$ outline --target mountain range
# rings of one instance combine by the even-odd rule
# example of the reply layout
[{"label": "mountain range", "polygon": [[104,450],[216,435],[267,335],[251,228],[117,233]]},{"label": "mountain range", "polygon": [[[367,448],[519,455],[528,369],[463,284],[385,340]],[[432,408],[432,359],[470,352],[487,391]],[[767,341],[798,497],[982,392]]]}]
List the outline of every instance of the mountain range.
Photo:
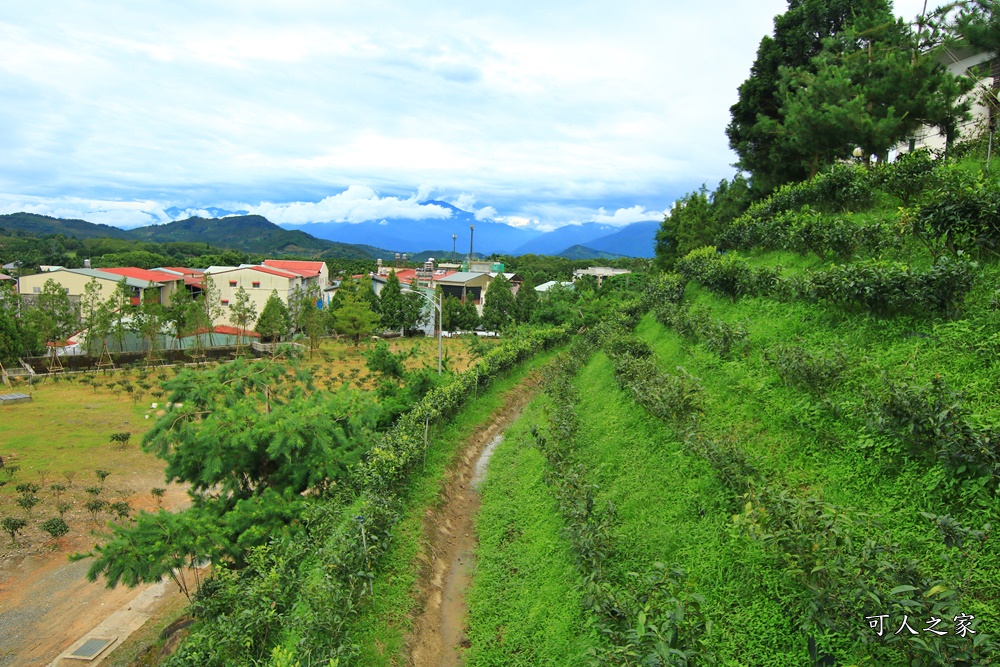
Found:
[{"label": "mountain range", "polygon": [[431,200],[421,204],[433,204],[450,211],[449,218],[414,221],[410,219],[382,219],[357,223],[327,222],[300,224],[280,224],[287,230],[300,230],[319,238],[346,243],[375,243],[394,252],[421,253],[429,248],[453,248],[459,259],[469,253],[471,225],[475,227],[471,241],[476,254],[490,255],[494,253],[515,255],[532,254],[557,255],[577,245],[597,252],[596,257],[611,255],[653,258],[654,235],[660,223],[656,221],[634,223],[625,227],[596,223],[564,226],[548,232],[522,227],[517,227],[493,220],[477,220],[473,214],[442,201]]},{"label": "mountain range", "polygon": [[[494,253],[515,255],[530,254],[562,255],[586,259],[620,256],[653,257],[653,239],[659,222],[639,222],[621,228],[599,223],[568,225],[549,232],[514,226],[491,220],[476,220],[474,215],[444,202],[430,201],[452,212],[449,218],[424,220],[388,219],[358,223],[318,223],[276,225],[259,215],[227,215],[215,218],[194,217],[163,224],[126,229],[75,219],[63,219],[28,213],[0,214],[0,228],[40,235],[60,234],[81,239],[103,237],[163,243],[172,242],[200,242],[223,248],[263,254],[323,258],[347,257],[368,259],[389,258],[396,252],[425,256],[429,248],[452,248],[459,259],[469,253],[470,226],[474,226],[473,248],[476,255],[487,256]],[[453,251],[443,250],[434,256],[447,260]],[[219,209],[210,213],[229,213]]]}]

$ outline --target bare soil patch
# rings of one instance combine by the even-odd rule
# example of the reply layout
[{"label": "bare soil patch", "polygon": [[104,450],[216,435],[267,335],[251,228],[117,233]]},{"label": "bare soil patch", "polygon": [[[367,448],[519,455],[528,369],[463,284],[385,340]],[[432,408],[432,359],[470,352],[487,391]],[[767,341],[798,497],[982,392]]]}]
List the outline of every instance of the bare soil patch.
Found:
[{"label": "bare soil patch", "polygon": [[466,635],[466,607],[464,595],[475,566],[475,551],[478,544],[472,520],[480,505],[479,495],[473,487],[477,465],[484,451],[517,417],[533,396],[539,382],[538,375],[534,374],[506,394],[502,406],[470,436],[443,480],[437,503],[426,511],[423,524],[425,542],[416,559],[421,565],[414,593],[417,611],[411,634],[407,641],[409,662],[414,667],[453,667],[462,664],[462,654],[469,645]]},{"label": "bare soil patch", "polygon": [[[91,583],[85,577],[90,561],[69,562],[68,554],[88,551],[108,533],[107,520],[122,520],[105,511],[95,516],[84,507],[91,496],[86,487],[102,489],[97,497],[109,503],[126,502],[134,513],[140,510],[156,511],[158,504],[150,489],[163,487],[162,508],[175,510],[189,502],[183,486],[164,483],[164,461],[139,450],[138,443],[151,425],[163,399],[146,394],[141,401],[132,401],[126,393],[109,389],[110,382],[130,381],[136,386],[146,380],[151,385],[173,372],[162,370],[144,377],[137,372],[100,375],[97,389],[80,382],[83,375],[41,379],[35,382],[33,402],[0,408],[0,453],[6,466],[0,469],[0,516],[24,517],[28,524],[14,545],[7,534],[0,534],[0,665],[45,665],[140,592],[121,587],[109,591],[102,581]],[[59,504],[65,504],[60,515],[70,527],[69,534],[55,541],[40,526],[47,519],[60,516]],[[41,501],[29,511],[17,504],[19,482],[37,485],[34,495]],[[127,448],[117,446],[108,441],[111,433],[128,431],[132,436]],[[109,473],[102,483],[95,473],[99,470]]]}]

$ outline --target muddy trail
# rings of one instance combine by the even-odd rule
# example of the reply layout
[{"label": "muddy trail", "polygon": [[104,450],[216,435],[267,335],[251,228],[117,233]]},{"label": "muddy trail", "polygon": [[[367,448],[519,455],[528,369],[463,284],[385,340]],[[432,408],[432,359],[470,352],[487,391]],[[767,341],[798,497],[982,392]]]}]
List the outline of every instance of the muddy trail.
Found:
[{"label": "muddy trail", "polygon": [[515,421],[524,407],[534,396],[539,380],[537,373],[531,375],[504,396],[502,406],[468,438],[443,479],[437,503],[426,510],[423,522],[424,544],[417,559],[420,564],[420,574],[415,587],[416,609],[412,632],[407,642],[410,665],[414,667],[455,667],[463,664],[462,656],[469,643],[465,633],[466,613],[465,593],[474,570],[477,539],[474,531],[473,518],[481,505],[477,487],[484,478],[490,455],[501,441],[504,430]]}]

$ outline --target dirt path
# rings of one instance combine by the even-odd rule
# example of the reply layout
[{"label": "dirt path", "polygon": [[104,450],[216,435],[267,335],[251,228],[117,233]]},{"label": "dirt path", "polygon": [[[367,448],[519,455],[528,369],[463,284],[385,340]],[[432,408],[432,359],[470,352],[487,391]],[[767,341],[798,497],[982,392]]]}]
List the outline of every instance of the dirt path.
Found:
[{"label": "dirt path", "polygon": [[538,381],[537,376],[533,375],[505,395],[503,405],[469,438],[446,475],[436,505],[428,509],[424,518],[424,534],[426,542],[417,559],[423,564],[415,593],[419,611],[408,641],[410,664],[414,667],[455,667],[462,664],[462,652],[470,646],[465,633],[466,607],[464,595],[474,569],[477,540],[473,527],[473,518],[480,506],[479,494],[475,489],[483,478],[489,456],[500,441],[502,432],[516,420],[522,409],[533,397]]},{"label": "dirt path", "polygon": [[[109,590],[101,580],[91,583],[84,577],[91,563],[89,559],[72,563],[67,560],[67,553],[89,550],[95,538],[86,530],[91,524],[82,512],[71,512],[66,516],[71,525],[80,527],[62,540],[55,551],[36,549],[27,554],[8,555],[0,561],[0,666],[45,666],[88,632],[135,597],[140,591],[122,586]],[[163,507],[173,509],[185,505],[189,500],[181,486],[172,485],[163,499]],[[155,509],[147,493],[129,498],[135,508]]]}]

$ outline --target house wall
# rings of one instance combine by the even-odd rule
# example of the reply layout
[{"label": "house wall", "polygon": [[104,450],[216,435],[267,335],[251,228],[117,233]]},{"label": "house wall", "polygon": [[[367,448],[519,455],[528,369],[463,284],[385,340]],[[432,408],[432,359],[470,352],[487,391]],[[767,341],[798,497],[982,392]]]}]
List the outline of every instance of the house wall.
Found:
[{"label": "house wall", "polygon": [[[210,274],[216,289],[219,293],[220,302],[226,302],[230,305],[235,303],[235,295],[241,286],[246,291],[256,308],[257,317],[260,315],[273,290],[277,291],[279,297],[287,306],[290,294],[302,284],[301,278],[286,278],[248,268],[243,268],[217,273]],[[213,325],[231,325],[231,312],[228,305],[224,305],[222,315],[214,321]],[[247,325],[252,329],[256,323],[256,318]]]},{"label": "house wall", "polygon": [[[971,108],[971,119],[959,126],[960,137],[967,138],[974,135],[988,123],[990,113],[988,106],[983,103],[984,92],[993,86],[993,76],[987,76],[977,80],[977,84],[965,98],[973,101]],[[971,68],[986,63],[992,59],[992,53],[971,53],[966,50],[950,51],[945,52],[945,66],[954,76],[966,76]],[[945,136],[938,129],[924,125],[915,134],[914,149],[924,148],[934,151],[944,151],[946,144]],[[897,146],[897,150],[905,152],[909,151],[909,142],[904,142]]]},{"label": "house wall", "polygon": [[32,303],[37,295],[42,292],[45,283],[49,280],[53,280],[67,290],[71,303],[78,304],[85,291],[86,286],[92,279],[96,280],[101,289],[101,299],[106,300],[113,294],[117,286],[117,282],[74,273],[67,271],[54,271],[20,277],[18,281],[19,292],[26,303]]}]

